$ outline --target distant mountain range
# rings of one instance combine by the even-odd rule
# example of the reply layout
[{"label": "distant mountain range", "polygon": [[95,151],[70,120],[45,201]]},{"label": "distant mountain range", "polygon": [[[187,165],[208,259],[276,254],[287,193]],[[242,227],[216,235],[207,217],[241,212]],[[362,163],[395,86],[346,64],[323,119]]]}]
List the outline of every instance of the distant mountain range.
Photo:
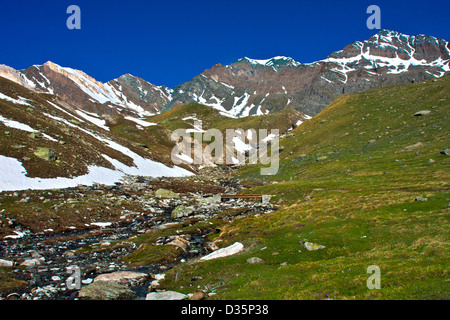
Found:
[{"label": "distant mountain range", "polygon": [[210,106],[231,117],[240,117],[265,114],[283,109],[288,106],[311,116],[316,115],[341,94],[358,92],[387,85],[414,82],[440,77],[450,70],[450,44],[445,40],[425,35],[408,36],[391,30],[383,30],[366,41],[357,41],[336,52],[331,53],[326,59],[311,63],[300,63],[288,57],[276,57],[265,60],[258,60],[245,57],[229,65],[217,64],[190,80],[179,85],[172,89],[164,86],[156,86],[138,77],[127,74],[106,83],[101,83],[83,72],[49,62],[18,71],[4,65],[0,65],[0,76],[7,78],[31,89],[55,95],[61,100],[76,108],[105,115],[119,113],[142,117],[162,112],[185,103],[196,102]]}]

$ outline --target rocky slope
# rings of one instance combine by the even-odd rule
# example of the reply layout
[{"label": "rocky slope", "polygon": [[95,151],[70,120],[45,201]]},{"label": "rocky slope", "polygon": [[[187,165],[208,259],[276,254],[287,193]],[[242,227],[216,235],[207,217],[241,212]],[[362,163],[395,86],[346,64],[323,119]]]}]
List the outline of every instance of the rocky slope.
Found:
[{"label": "rocky slope", "polygon": [[34,65],[22,71],[17,71],[4,65],[0,66],[0,76],[15,82],[35,91],[56,95],[59,99],[75,108],[102,114],[123,114],[142,117],[160,112],[159,106],[163,106],[170,102],[170,90],[164,87],[157,87],[140,78],[127,74],[122,76],[107,83],[101,83],[82,71],[60,66],[50,61],[40,65]]},{"label": "rocky slope", "polygon": [[[203,105],[193,103],[175,108],[168,112],[144,119],[119,112],[115,114],[102,114],[98,108],[91,112],[68,103],[59,95],[37,92],[0,76],[0,191],[65,188],[98,183],[110,185],[120,181],[127,175],[137,175],[155,177],[192,175],[202,164],[192,164],[192,154],[183,156],[188,160],[174,166],[171,154],[176,142],[171,141],[171,133],[177,128],[196,129],[196,121],[202,124],[203,128],[201,132],[210,128],[217,128],[223,131],[230,128],[277,129],[282,133],[291,129],[309,118],[298,111],[286,109],[281,112],[259,117],[249,117],[245,119],[231,119],[222,115],[218,111]],[[117,83],[131,81],[129,77],[121,77]],[[22,79],[19,75],[15,80]]]},{"label": "rocky slope", "polygon": [[383,30],[366,41],[358,41],[348,45],[343,50],[332,53],[326,59],[312,63],[299,63],[288,57],[277,57],[266,60],[258,60],[247,58],[240,59],[230,65],[216,65],[193,79],[174,88],[173,99],[169,106],[194,100],[211,106],[235,116],[242,116],[272,112],[289,106],[312,116],[316,115],[341,94],[355,93],[392,84],[407,83],[440,77],[449,71],[450,47],[448,41],[425,35],[409,36],[393,31]]},{"label": "rocky slope", "polygon": [[[394,31],[382,30],[368,40],[356,42],[318,62],[303,64],[286,57],[276,57],[268,60],[240,59],[229,66],[217,65],[173,89],[153,85],[140,78],[127,74],[104,84],[83,72],[48,62],[19,71],[0,65],[0,128],[4,130],[1,136],[0,159],[3,168],[0,189],[64,187],[78,183],[115,182],[124,174],[159,175],[188,174],[183,169],[174,167],[170,157],[174,144],[170,139],[170,133],[177,128],[195,129],[192,119],[203,121],[204,129],[215,128],[222,130],[229,128],[278,129],[283,133],[320,112],[334,99],[344,93],[353,93],[387,85],[441,77],[449,71],[450,51],[448,41],[424,35],[408,36]],[[178,107],[194,101],[213,108],[209,114],[198,103],[186,108]],[[186,163],[186,167],[193,172],[197,169]],[[257,117],[242,118],[250,115],[261,115]],[[20,177],[20,184],[13,177]]]},{"label": "rocky slope", "polygon": [[[155,281],[155,273],[163,278],[166,271],[175,265],[190,259],[198,258],[218,249],[218,245],[208,239],[237,218],[264,214],[277,209],[272,204],[237,201],[223,202],[217,201],[211,196],[223,192],[236,192],[244,187],[237,179],[226,177],[222,174],[218,178],[207,173],[200,178],[195,177],[146,179],[139,177],[130,177],[125,184],[110,186],[75,187],[62,190],[1,193],[0,234],[0,270],[12,277],[0,276],[0,300],[72,300],[77,298],[103,300],[142,299],[151,291],[163,288]],[[70,275],[66,269],[71,266],[77,266],[80,270],[82,290],[68,288],[67,281]],[[114,290],[104,284],[119,282],[130,294],[125,297],[113,294]],[[37,219],[29,218],[31,212],[39,212]],[[11,275],[11,267],[19,271]],[[126,276],[119,279],[114,276]],[[138,280],[133,275],[140,275]],[[90,289],[95,289],[95,296]]]},{"label": "rocky slope", "polygon": [[[155,138],[153,134],[145,130],[146,126],[157,125],[129,116],[119,115],[105,119],[99,114],[72,107],[54,95],[35,92],[7,79],[0,77],[0,190],[48,189],[73,187],[79,184],[88,185],[99,183],[110,185],[121,180],[125,175],[172,176],[192,175],[189,171],[173,165],[169,157],[161,153],[153,154],[146,144],[151,145]],[[157,140],[153,145],[158,146]],[[122,130],[117,130],[118,125]]]}]

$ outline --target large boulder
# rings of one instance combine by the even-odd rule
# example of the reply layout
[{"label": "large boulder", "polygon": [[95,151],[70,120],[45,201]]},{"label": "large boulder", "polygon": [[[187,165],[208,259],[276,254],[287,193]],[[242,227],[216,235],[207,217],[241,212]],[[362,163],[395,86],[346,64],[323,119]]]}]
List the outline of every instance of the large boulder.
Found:
[{"label": "large boulder", "polygon": [[131,290],[128,286],[109,281],[96,281],[82,288],[79,293],[79,298],[85,300],[132,300],[136,298],[136,293]]}]

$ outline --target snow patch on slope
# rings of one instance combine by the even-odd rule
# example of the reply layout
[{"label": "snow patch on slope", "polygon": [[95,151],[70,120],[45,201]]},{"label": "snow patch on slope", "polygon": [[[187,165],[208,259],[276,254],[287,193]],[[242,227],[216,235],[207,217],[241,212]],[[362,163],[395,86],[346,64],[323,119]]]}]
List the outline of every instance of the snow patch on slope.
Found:
[{"label": "snow patch on slope", "polygon": [[54,71],[62,74],[71,80],[84,92],[94,100],[102,104],[110,102],[111,103],[126,107],[138,113],[140,117],[152,115],[154,114],[148,111],[147,111],[142,107],[128,100],[123,94],[108,83],[102,83],[89,76],[82,71],[60,66],[51,62],[48,62],[44,64]]},{"label": "snow patch on slope", "polygon": [[111,130],[106,125],[106,121],[102,119],[99,119],[97,115],[91,113],[87,114],[89,113],[85,111],[84,112],[80,110],[76,110],[76,113],[80,116],[86,120],[99,127],[107,131]]},{"label": "snow patch on slope", "polygon": [[88,166],[88,174],[72,178],[65,178],[61,177],[55,178],[31,178],[26,176],[27,172],[20,161],[16,159],[0,155],[0,192],[4,191],[8,191],[32,189],[38,190],[47,189],[76,187],[78,185],[92,185],[95,183],[111,185],[122,180],[125,175],[138,175],[156,177],[172,177],[189,176],[193,174],[186,170],[176,166],[172,168],[168,167],[163,164],[141,157],[127,148],[120,145],[108,139],[102,138],[91,133],[95,137],[104,142],[110,147],[123,153],[133,159],[135,166],[128,166],[106,155],[102,156],[107,160],[115,167],[115,170],[98,166]]},{"label": "snow patch on slope", "polygon": [[[14,120],[7,119],[0,115],[0,122],[2,122],[5,126],[16,129],[32,133],[39,133],[39,131],[34,129],[28,125]],[[57,142],[59,141],[50,136],[44,133],[40,133],[45,139],[52,141]]]},{"label": "snow patch on slope", "polygon": [[20,99],[15,99],[1,93],[0,94],[0,99],[6,100],[13,103],[18,104],[24,105],[31,106],[28,102],[26,102],[28,99],[21,97],[18,98]]},{"label": "snow patch on slope", "polygon": [[142,119],[136,118],[130,116],[126,116],[125,119],[132,121],[144,127],[153,126],[158,124],[154,123],[148,122]]}]

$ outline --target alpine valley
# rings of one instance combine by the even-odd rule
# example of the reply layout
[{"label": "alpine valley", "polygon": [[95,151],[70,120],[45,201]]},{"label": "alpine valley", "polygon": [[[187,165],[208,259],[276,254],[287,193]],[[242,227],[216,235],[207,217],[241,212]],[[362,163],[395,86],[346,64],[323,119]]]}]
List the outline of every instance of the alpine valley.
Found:
[{"label": "alpine valley", "polygon": [[[195,299],[449,299],[449,213],[450,51],[450,42],[427,35],[409,36],[392,30],[382,30],[367,40],[357,41],[319,61],[305,64],[283,56],[263,60],[244,57],[229,65],[217,64],[173,88],[154,85],[129,73],[103,84],[82,71],[50,62],[18,70],[0,64],[0,299]],[[183,163],[175,166],[170,155],[176,143],[170,139],[173,131],[180,128],[202,133],[209,129],[279,129],[279,171],[274,175],[260,176],[261,164],[241,165],[193,164],[193,154],[182,154]],[[218,201],[219,194],[270,195],[270,202]],[[368,266],[377,265],[382,271],[381,290],[370,290],[366,284]],[[69,288],[67,267],[75,265],[81,269],[81,290]],[[235,141],[238,150],[247,141]]]}]

